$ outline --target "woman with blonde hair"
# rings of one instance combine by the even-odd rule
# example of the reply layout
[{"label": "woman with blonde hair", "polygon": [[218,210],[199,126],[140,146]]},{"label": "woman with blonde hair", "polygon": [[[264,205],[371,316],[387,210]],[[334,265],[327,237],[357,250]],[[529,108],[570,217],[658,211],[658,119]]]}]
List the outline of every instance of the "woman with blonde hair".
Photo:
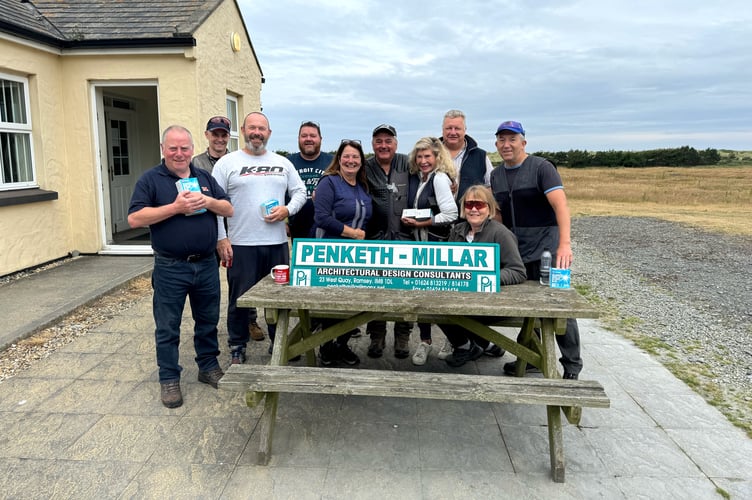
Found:
[{"label": "woman with blonde hair", "polygon": [[[402,217],[403,224],[412,229],[414,240],[419,241],[446,241],[453,222],[457,219],[458,209],[451,189],[456,175],[455,166],[447,149],[437,137],[424,137],[417,142],[409,155],[410,175],[408,194],[408,207],[414,209],[431,209],[431,216],[426,218]],[[424,365],[432,346],[431,331],[431,323],[418,323],[421,341],[412,359],[414,365]]]}]

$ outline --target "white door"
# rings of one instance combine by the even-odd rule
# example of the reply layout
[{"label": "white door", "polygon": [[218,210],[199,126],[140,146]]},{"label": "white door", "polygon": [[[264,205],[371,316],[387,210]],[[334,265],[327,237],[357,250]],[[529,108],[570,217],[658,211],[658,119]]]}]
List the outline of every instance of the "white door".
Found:
[{"label": "white door", "polygon": [[135,136],[132,125],[134,120],[131,112],[120,110],[109,110],[105,112],[107,140],[108,162],[108,171],[110,187],[110,199],[113,234],[129,229],[127,221],[127,212],[138,172],[133,171],[136,166],[135,152],[136,152]]}]

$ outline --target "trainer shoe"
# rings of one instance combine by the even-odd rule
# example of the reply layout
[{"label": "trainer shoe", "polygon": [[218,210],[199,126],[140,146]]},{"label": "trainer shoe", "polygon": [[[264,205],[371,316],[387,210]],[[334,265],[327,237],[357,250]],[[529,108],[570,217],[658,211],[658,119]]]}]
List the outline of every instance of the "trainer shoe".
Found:
[{"label": "trainer shoe", "polygon": [[336,343],[339,357],[341,361],[350,366],[359,365],[360,361],[359,357],[351,350],[347,344],[342,344]]},{"label": "trainer shoe", "polygon": [[418,346],[412,358],[412,362],[414,365],[421,366],[425,364],[428,356],[432,348],[432,345],[424,341],[422,341]]},{"label": "trainer shoe", "polygon": [[494,344],[489,344],[489,346],[484,350],[484,354],[487,356],[494,357],[501,357],[505,354],[505,350]]},{"label": "trainer shoe", "polygon": [[450,367],[458,367],[463,366],[466,362],[475,360],[483,355],[483,348],[482,348],[470,340],[471,346],[467,349],[459,348],[455,348],[452,353],[444,360]]},{"label": "trainer shoe", "polygon": [[220,368],[216,368],[205,372],[199,371],[198,376],[198,381],[209,385],[216,389],[218,388],[218,381],[223,377],[224,373]]},{"label": "trainer shoe", "polygon": [[453,347],[451,343],[447,340],[445,340],[437,356],[439,360],[445,360],[451,353],[452,355]]},{"label": "trainer shoe", "polygon": [[[504,373],[508,375],[512,375],[512,376],[516,375],[516,370],[517,362],[515,361],[513,362],[509,362],[504,364],[503,369]],[[526,368],[526,373],[540,373],[540,370],[531,364],[527,363]]]},{"label": "trainer shoe", "polygon": [[183,404],[183,400],[179,380],[173,380],[160,383],[161,387],[161,400],[164,406],[168,408],[175,408],[179,407]]},{"label": "trainer shoe", "polygon": [[244,364],[246,360],[246,355],[245,348],[241,347],[235,347],[237,348],[232,348],[231,353],[231,364],[235,365],[236,364]]},{"label": "trainer shoe", "polygon": [[248,329],[252,340],[257,341],[262,341],[266,338],[264,332],[258,324],[255,321],[248,324]]},{"label": "trainer shoe", "polygon": [[321,365],[326,367],[333,366],[337,364],[342,360],[340,354],[340,349],[334,341],[328,341],[320,346],[319,351],[319,357]]}]

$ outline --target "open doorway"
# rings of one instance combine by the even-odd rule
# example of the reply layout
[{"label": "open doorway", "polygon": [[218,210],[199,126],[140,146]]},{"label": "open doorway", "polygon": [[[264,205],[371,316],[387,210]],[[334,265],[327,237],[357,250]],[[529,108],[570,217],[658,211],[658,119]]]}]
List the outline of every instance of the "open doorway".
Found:
[{"label": "open doorway", "polygon": [[143,172],[159,163],[161,158],[159,146],[158,89],[156,83],[140,83],[122,82],[118,83],[99,83],[93,85],[96,107],[98,138],[97,142],[102,193],[101,198],[103,238],[103,253],[118,254],[130,254],[151,253],[148,228],[132,229],[127,224],[127,212],[131,196],[136,182]]}]

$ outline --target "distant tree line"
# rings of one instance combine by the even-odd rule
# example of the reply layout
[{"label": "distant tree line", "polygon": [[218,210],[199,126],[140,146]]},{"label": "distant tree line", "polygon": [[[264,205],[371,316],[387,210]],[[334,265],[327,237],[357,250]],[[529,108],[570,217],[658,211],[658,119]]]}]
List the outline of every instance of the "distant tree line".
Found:
[{"label": "distant tree line", "polygon": [[709,148],[700,152],[694,148],[687,146],[682,147],[641,151],[617,151],[613,150],[592,152],[585,150],[572,150],[565,152],[549,152],[541,151],[534,154],[548,159],[557,165],[572,168],[597,167],[625,167],[680,166],[716,165],[722,160],[718,150]]}]

